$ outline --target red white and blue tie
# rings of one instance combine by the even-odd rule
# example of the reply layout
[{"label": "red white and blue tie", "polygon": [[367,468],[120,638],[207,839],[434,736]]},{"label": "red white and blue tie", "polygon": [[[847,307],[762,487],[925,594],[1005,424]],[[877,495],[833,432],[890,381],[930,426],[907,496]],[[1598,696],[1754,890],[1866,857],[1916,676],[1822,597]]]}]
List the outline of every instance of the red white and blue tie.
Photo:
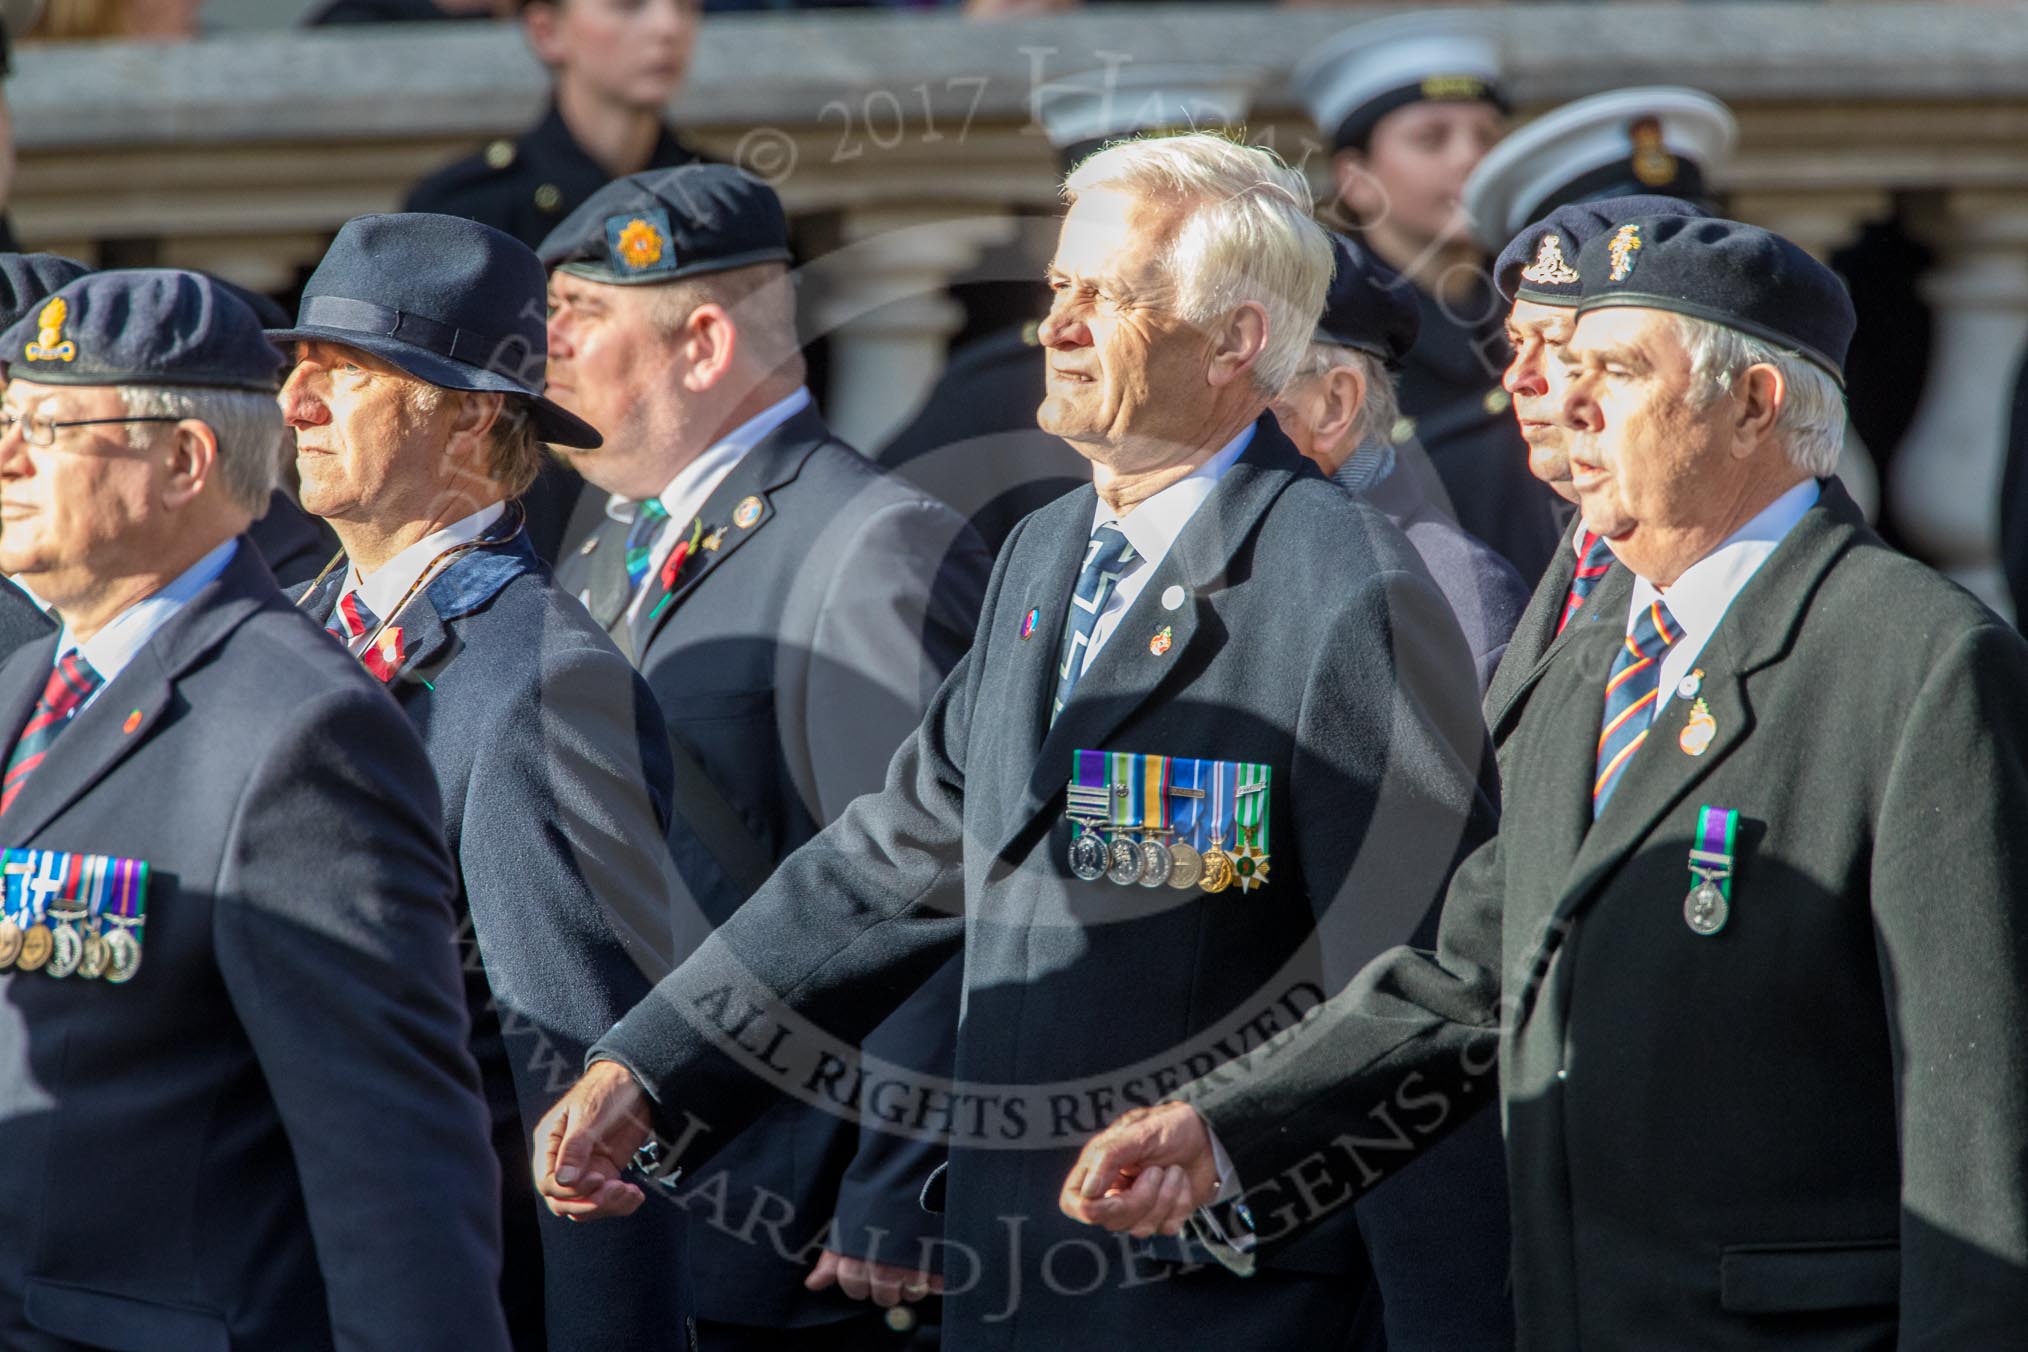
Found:
[{"label": "red white and blue tie", "polygon": [[328,631],[342,638],[349,644],[357,643],[366,633],[378,624],[378,618],[360,598],[356,590],[342,597],[326,626]]},{"label": "red white and blue tie", "polygon": [[1558,624],[1557,633],[1561,633],[1612,566],[1615,559],[1604,536],[1579,528],[1580,556]]}]

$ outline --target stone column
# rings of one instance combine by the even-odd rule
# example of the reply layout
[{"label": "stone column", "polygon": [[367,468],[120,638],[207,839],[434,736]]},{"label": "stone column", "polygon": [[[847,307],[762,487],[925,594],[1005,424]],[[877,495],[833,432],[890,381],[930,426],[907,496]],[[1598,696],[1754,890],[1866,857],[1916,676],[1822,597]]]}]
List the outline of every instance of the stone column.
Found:
[{"label": "stone column", "polygon": [[1996,607],[2006,609],[1997,562],[1997,503],[2015,379],[2028,345],[2028,194],[1960,189],[1945,194],[1911,221],[1912,229],[1936,252],[1937,264],[1920,288],[1935,314],[1931,361],[1918,411],[1893,462],[1889,492],[1897,523],[1911,546]]},{"label": "stone column", "polygon": [[845,214],[840,248],[803,269],[820,298],[814,309],[816,328],[831,339],[827,419],[840,436],[871,455],[920,408],[943,369],[949,340],[963,321],[962,309],[944,293],[951,278],[973,264],[984,249],[1012,237],[1017,224],[1006,214],[955,214],[932,204],[895,208],[855,208]]}]

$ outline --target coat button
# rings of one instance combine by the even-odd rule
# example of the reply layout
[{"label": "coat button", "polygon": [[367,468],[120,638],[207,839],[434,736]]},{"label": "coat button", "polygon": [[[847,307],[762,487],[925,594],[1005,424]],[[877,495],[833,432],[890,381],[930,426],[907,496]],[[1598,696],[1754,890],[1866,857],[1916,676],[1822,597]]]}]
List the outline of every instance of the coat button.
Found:
[{"label": "coat button", "polygon": [[496,170],[505,169],[512,164],[516,156],[516,146],[511,140],[501,139],[490,142],[484,151],[484,158],[487,165]]},{"label": "coat button", "polygon": [[562,191],[554,184],[543,184],[536,189],[534,195],[534,203],[541,211],[552,212],[558,209],[562,202]]}]

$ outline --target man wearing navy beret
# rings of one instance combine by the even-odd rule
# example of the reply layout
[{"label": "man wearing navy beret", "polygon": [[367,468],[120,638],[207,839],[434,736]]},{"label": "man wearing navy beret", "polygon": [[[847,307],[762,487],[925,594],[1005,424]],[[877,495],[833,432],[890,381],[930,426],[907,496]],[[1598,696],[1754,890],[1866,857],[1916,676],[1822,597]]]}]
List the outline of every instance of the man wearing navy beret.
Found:
[{"label": "man wearing navy beret", "polygon": [[39,1352],[110,1348],[504,1352],[496,1175],[467,1037],[437,796],[417,737],[374,681],[289,605],[243,533],[276,479],[278,353],[245,306],[207,277],[165,269],[80,277],[0,337],[9,379],[0,413],[0,568],[26,578],[63,617],[60,634],[20,649],[0,669],[0,848],[0,1345]]},{"label": "man wearing navy beret", "polygon": [[1510,564],[1430,502],[1425,484],[1435,482],[1427,458],[1411,438],[1397,445],[1391,435],[1398,416],[1393,373],[1414,343],[1420,322],[1409,283],[1356,241],[1334,234],[1335,272],[1304,366],[1273,406],[1283,431],[1342,486],[1378,507],[1404,532],[1450,604],[1469,645],[1482,692],[1499,663],[1530,592]]},{"label": "man wearing navy beret", "polygon": [[[1495,1043],[1514,1194],[1516,1303],[1524,1348],[2014,1349],[2028,1318],[2028,952],[2019,915],[2028,869],[2018,838],[2028,805],[2028,643],[1967,593],[1881,543],[1831,474],[1844,434],[1842,371],[1854,315],[1839,279],[1786,239],[1728,220],[1646,215],[1593,237],[1575,261],[1582,288],[1561,408],[1580,505],[1632,578],[1631,594],[1608,606],[1595,594],[1524,686],[1502,756],[1507,806],[1500,834],[1459,869],[1436,951],[1385,954],[1251,1074],[1207,1080],[1095,1137],[1065,1185],[1065,1210],[1105,1226],[1171,1225],[1214,1194],[1220,1152],[1247,1181],[1349,1151],[1379,1176],[1392,1161],[1361,1144],[1359,1125],[1405,1081],[1462,1099],[1494,1092]],[[1153,1196],[1180,1173],[1179,1201]]]},{"label": "man wearing navy beret", "polygon": [[359,217],[345,225],[306,286],[296,325],[270,335],[294,355],[280,403],[295,438],[303,504],[334,527],[344,555],[295,595],[302,609],[356,655],[416,725],[436,776],[467,944],[473,1039],[500,1163],[505,1264],[500,1286],[517,1350],[687,1349],[682,1213],[660,1206],[611,1229],[574,1228],[538,1205],[529,1183],[528,1134],[592,1043],[644,993],[672,956],[677,880],[663,840],[670,791],[665,727],[641,678],[532,552],[516,497],[532,482],[546,443],[596,447],[598,432],[545,397],[544,271],[529,249],[493,227],[449,216],[410,213]]}]

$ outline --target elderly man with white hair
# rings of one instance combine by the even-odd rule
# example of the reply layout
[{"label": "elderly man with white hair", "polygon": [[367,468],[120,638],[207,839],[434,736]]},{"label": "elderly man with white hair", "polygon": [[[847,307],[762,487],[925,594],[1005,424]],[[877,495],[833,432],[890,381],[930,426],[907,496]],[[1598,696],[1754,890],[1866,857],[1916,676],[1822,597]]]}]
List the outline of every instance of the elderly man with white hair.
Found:
[{"label": "elderly man with white hair", "polygon": [[[1259,1064],[1268,1073],[1203,1082],[1096,1137],[1065,1185],[1065,1211],[1113,1228],[1173,1228],[1218,1189],[1222,1146],[1227,1186],[1317,1168],[1308,1157],[1362,1161],[1370,1182],[1402,1158],[1372,1140],[1371,1115],[1410,1085],[1431,1096],[1503,1097],[1513,1195],[1515,1300],[1522,1348],[1993,1350],[2018,1347],[2028,1315],[2028,948],[2021,919],[2028,792],[2028,643],[1971,596],[1881,543],[1831,475],[1843,442],[1841,369],[1854,318],[1840,280],[1792,243],[1743,223],[1678,216],[1637,216],[1589,240],[1576,261],[1582,284],[1560,412],[1582,513],[1633,577],[1631,592],[1595,592],[1515,697],[1520,709],[1500,751],[1506,797],[1501,833],[1461,867],[1447,897],[1437,951],[1388,954]],[[1141,1179],[1182,1173],[1178,1200],[1151,1205]]]},{"label": "elderly man with white hair", "polygon": [[[1345,1275],[1355,1231],[1298,1225],[1310,1180],[1251,1199],[1252,1235],[1236,1213],[1210,1218],[1192,1239],[1100,1244],[1056,1213],[1057,1186],[1083,1140],[1125,1105],[1156,1102],[1202,1070],[1247,1055],[1318,1002],[1361,956],[1416,931],[1457,857],[1490,827],[1484,746],[1464,642],[1442,598],[1398,532],[1322,478],[1278,430],[1268,403],[1301,365],[1332,267],[1301,178],[1268,153],[1197,133],[1123,142],[1087,159],[1070,177],[1043,339],[1050,371],[1038,423],[1089,458],[1094,482],[1022,521],[1001,552],[973,644],[891,766],[886,783],[805,847],[593,1051],[594,1063],[537,1134],[540,1186],[559,1213],[586,1217],[632,1209],[644,1193],[622,1170],[654,1128],[655,1168],[699,1163],[783,1088],[822,1081],[831,1040],[854,1042],[942,960],[963,952],[966,984],[954,1083],[910,1082],[868,1065],[856,1102],[896,1130],[948,1132],[951,1161],[924,1193],[946,1212],[941,1253],[946,1348],[1342,1347],[1370,1287]],[[1437,1130],[1442,1104],[1400,1104],[1406,1131]]]}]

